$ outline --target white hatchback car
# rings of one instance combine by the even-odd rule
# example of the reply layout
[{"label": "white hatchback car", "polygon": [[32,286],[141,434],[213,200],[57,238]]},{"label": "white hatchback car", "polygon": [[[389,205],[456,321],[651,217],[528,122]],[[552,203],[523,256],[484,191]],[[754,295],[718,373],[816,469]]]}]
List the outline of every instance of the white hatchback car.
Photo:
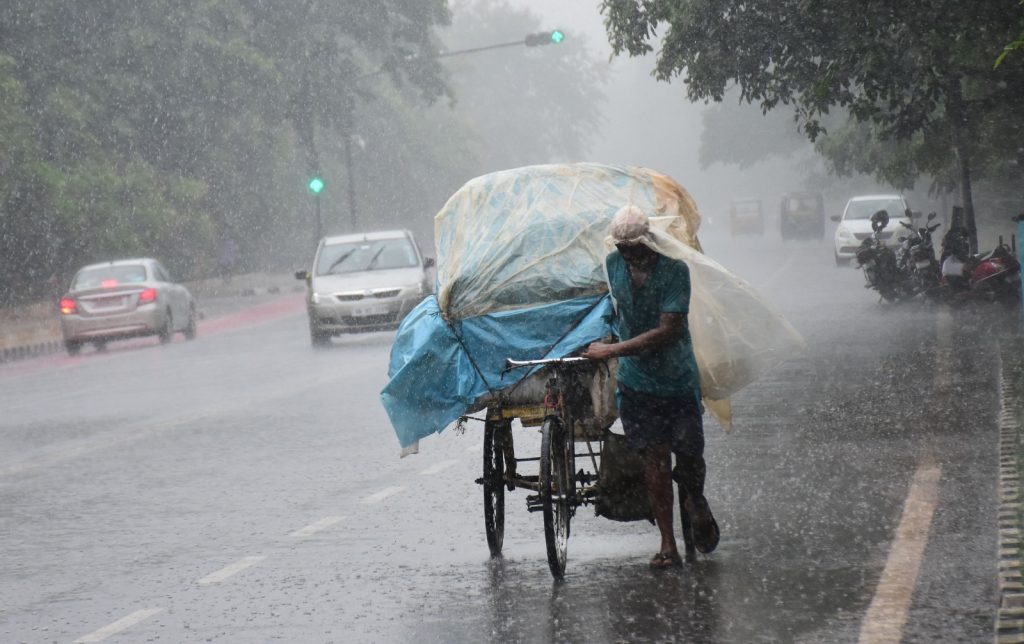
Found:
[{"label": "white hatchback car", "polygon": [[847,265],[854,257],[863,240],[873,235],[870,218],[877,211],[886,209],[891,221],[878,237],[887,244],[893,244],[903,228],[898,222],[903,221],[911,225],[911,220],[905,215],[909,207],[901,194],[887,194],[885,195],[869,195],[853,197],[847,203],[842,216],[832,216],[832,221],[838,221],[839,225],[836,229],[834,239],[835,262],[837,266]]}]

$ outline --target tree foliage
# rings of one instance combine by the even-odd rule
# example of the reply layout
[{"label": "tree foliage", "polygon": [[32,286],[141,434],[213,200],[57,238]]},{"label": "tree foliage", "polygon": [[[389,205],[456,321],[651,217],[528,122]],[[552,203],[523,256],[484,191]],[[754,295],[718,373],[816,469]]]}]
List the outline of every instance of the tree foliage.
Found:
[{"label": "tree foliage", "polygon": [[296,255],[308,241],[308,200],[301,188],[307,168],[319,164],[319,141],[350,132],[358,76],[384,68],[392,80],[411,86],[421,97],[431,101],[447,92],[442,67],[432,57],[435,27],[450,20],[444,0],[354,0],[328,3],[311,0],[275,4],[250,0],[185,0],[126,3],[108,0],[72,4],[55,0],[11,0],[0,7],[0,117],[3,121],[0,167],[6,168],[0,183],[0,303],[66,282],[69,272],[86,261],[138,254],[158,254],[183,276],[201,275],[215,254],[219,237],[236,236],[249,258]]},{"label": "tree foliage", "polygon": [[279,4],[262,0],[153,0],[149,2],[33,0],[0,2],[0,305],[25,297],[55,294],[82,263],[135,255],[157,255],[181,278],[202,277],[213,270],[220,241],[231,236],[239,244],[242,269],[291,268],[307,261],[312,248],[314,202],[304,187],[313,171],[323,175],[327,185],[320,197],[325,233],[405,225],[430,238],[432,216],[455,189],[469,178],[500,167],[578,157],[598,121],[599,73],[572,42],[544,50],[506,49],[476,60],[437,57],[441,50],[521,38],[538,27],[535,19],[502,3],[467,3],[459,31],[438,32],[453,19],[445,0],[296,0]]},{"label": "tree foliage", "polygon": [[[732,83],[737,84],[743,100],[760,105],[765,112],[787,104],[805,134],[813,141],[825,133],[821,119],[837,106],[847,110],[855,121],[866,124],[870,143],[910,145],[916,149],[903,155],[908,179],[929,171],[956,178],[965,206],[972,218],[971,181],[1019,159],[1024,137],[1024,126],[1010,112],[1024,97],[1024,62],[1010,58],[993,70],[994,50],[1022,31],[1024,19],[1002,0],[963,3],[955,0],[924,0],[912,3],[895,3],[882,0],[837,3],[824,0],[782,0],[752,3],[741,0],[603,0],[602,6],[613,51],[637,55],[654,51],[651,41],[661,37],[654,75],[665,81],[682,76],[691,99],[720,101]],[[884,176],[895,169],[875,167]]]}]

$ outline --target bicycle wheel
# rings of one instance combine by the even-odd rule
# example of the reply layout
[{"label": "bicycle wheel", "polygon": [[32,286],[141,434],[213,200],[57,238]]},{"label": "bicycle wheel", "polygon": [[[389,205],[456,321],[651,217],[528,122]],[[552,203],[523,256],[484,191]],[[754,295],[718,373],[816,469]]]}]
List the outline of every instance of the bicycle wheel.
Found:
[{"label": "bicycle wheel", "polygon": [[572,509],[571,504],[571,493],[574,482],[567,458],[567,442],[562,424],[557,418],[549,417],[542,424],[542,439],[540,459],[540,493],[544,523],[544,529],[549,567],[554,577],[560,580],[564,575],[567,558],[567,547]]},{"label": "bicycle wheel", "polygon": [[504,507],[505,493],[503,452],[498,440],[499,431],[508,431],[508,426],[487,422],[485,428],[483,451],[483,485],[485,530],[489,549],[492,557],[500,556],[503,544],[504,524]]}]

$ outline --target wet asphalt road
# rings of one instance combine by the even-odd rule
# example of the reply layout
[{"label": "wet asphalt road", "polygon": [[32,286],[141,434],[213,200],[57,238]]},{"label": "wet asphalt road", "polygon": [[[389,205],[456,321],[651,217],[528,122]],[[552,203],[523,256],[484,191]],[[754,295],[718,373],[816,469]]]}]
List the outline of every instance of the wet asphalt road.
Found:
[{"label": "wet asphalt road", "polygon": [[[991,642],[996,603],[997,404],[995,342],[1003,328],[980,317],[921,306],[881,307],[853,269],[835,269],[828,243],[781,244],[705,236],[706,251],[752,283],[805,335],[809,349],[734,397],[734,432],[707,421],[708,495],[724,534],[717,553],[681,570],[652,572],[645,565],[657,546],[656,530],[647,523],[614,523],[581,510],[573,522],[566,582],[553,584],[546,566],[540,515],[527,513],[522,491],[507,496],[504,558],[490,561],[484,537],[479,477],[482,433],[477,425],[422,441],[420,454],[403,459],[376,395],[385,382],[390,333],[348,337],[317,353],[309,347],[301,303],[291,294],[271,313],[226,323],[207,318],[195,342],[113,344],[107,354],[44,358],[0,367],[0,639],[4,642],[267,642],[535,642],[539,641],[854,642],[861,636],[884,571],[896,561],[895,585],[882,605],[907,604],[903,642]],[[916,537],[921,564],[907,568],[899,527],[915,476],[933,479],[934,506]],[[535,433],[521,429],[516,437],[519,454],[537,450]]]}]

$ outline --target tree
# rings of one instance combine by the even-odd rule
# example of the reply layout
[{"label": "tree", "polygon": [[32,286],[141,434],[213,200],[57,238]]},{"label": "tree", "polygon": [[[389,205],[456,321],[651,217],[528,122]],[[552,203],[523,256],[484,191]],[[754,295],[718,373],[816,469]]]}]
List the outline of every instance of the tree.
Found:
[{"label": "tree", "polygon": [[735,164],[742,169],[772,157],[786,157],[802,151],[809,151],[811,146],[793,125],[791,118],[781,112],[763,114],[748,105],[735,101],[724,100],[721,104],[710,106],[703,111],[702,118],[703,125],[699,155],[701,166],[706,168],[715,163]]},{"label": "tree", "polygon": [[[1010,53],[1018,49],[1024,48],[1024,31],[1022,31],[1016,40],[1006,45],[1003,50],[996,59],[993,67],[998,68],[999,66],[1006,57]],[[1020,4],[1024,7],[1024,0],[1021,0]]]},{"label": "tree", "polygon": [[[823,134],[822,117],[837,107],[845,107],[856,121],[870,125],[873,140],[906,145],[918,137],[921,150],[928,152],[927,165],[943,170],[954,167],[973,247],[977,244],[971,182],[990,165],[994,150],[1018,149],[1024,141],[1024,128],[1017,119],[1007,119],[1009,109],[1024,98],[1024,63],[1010,59],[993,71],[991,42],[1008,42],[1024,27],[1023,17],[1008,15],[1005,3],[997,0],[963,3],[956,0],[924,0],[914,3],[893,3],[886,0],[840,3],[823,0],[780,0],[755,4],[741,0],[643,0],[603,0],[601,7],[614,53],[644,54],[653,51],[650,41],[663,32],[654,73],[661,81],[683,76],[690,99],[721,101],[730,83],[737,83],[743,100],[759,104],[764,111],[789,104],[804,133],[813,141]],[[911,174],[923,172],[918,155],[910,155],[915,161]]]},{"label": "tree", "polygon": [[[252,267],[295,262],[309,246],[304,216],[306,167],[321,164],[319,148],[335,151],[334,140],[351,140],[351,116],[359,103],[373,100],[374,87],[356,87],[358,76],[383,70],[386,78],[408,86],[428,102],[447,93],[441,65],[420,53],[435,51],[434,27],[449,20],[444,0],[355,0],[336,4],[306,0],[278,4],[244,0],[164,0],[128,4],[115,0],[68,4],[59,0],[11,0],[0,4],[0,268],[4,300],[41,294],[36,285],[51,277],[63,283],[80,263],[133,253],[158,254],[184,277],[202,277],[207,259],[215,256],[219,236],[234,236]],[[382,146],[402,146],[397,135]],[[403,183],[400,171],[389,182]],[[321,160],[329,167],[336,157]]]}]

